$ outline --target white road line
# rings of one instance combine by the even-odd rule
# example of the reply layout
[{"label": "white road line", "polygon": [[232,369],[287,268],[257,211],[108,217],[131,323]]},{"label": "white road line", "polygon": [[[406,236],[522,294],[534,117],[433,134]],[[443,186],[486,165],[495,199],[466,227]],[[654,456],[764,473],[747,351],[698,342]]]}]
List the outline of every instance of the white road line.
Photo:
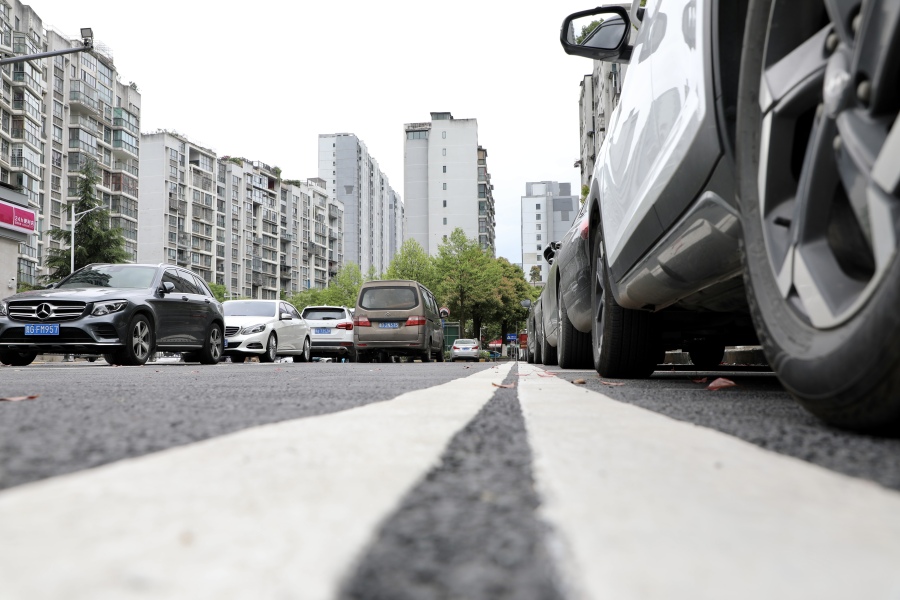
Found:
[{"label": "white road line", "polygon": [[520,363],[519,394],[535,459],[535,477],[543,502],[540,515],[553,527],[561,572],[572,588],[572,598],[666,600],[789,598],[793,600],[900,599],[900,494],[794,459],[769,452],[721,433],[682,422],[620,402],[553,377],[542,377],[543,369]]},{"label": "white road line", "polygon": [[452,382],[343,412],[264,426],[179,448],[5,491],[0,494],[0,596],[3,600],[169,598],[204,599],[312,599],[333,597],[342,577],[383,521],[403,497],[436,463],[451,437],[467,424],[489,399],[511,368],[511,362]]}]

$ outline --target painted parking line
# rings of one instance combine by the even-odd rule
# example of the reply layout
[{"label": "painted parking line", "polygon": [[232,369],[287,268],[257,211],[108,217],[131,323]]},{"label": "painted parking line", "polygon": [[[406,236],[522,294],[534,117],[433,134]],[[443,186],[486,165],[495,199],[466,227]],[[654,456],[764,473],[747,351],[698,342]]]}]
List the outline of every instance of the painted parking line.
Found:
[{"label": "painted parking line", "polygon": [[341,579],[385,517],[438,460],[448,441],[477,414],[513,365],[509,363],[455,381],[338,413],[268,425],[71,475],[14,488],[0,494],[0,595],[4,600],[160,598],[331,598]]},{"label": "painted parking line", "polygon": [[519,394],[535,459],[534,474],[542,501],[541,516],[553,527],[558,565],[575,598],[665,600],[788,598],[795,599],[900,598],[900,493],[765,450],[715,431],[681,422],[610,398],[551,376],[537,366],[520,364]]}]

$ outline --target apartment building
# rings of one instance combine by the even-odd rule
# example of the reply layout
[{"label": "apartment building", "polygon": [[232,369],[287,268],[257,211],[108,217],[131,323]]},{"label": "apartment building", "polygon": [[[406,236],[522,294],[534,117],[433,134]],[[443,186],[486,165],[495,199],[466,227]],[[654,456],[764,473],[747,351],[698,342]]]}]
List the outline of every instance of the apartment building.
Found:
[{"label": "apartment building", "polygon": [[[36,285],[48,273],[44,265],[47,249],[61,246],[46,234],[53,227],[67,228],[68,223],[68,202],[76,199],[78,172],[87,160],[95,161],[100,179],[97,195],[110,208],[110,225],[122,229],[131,259],[136,259],[139,155],[140,95],[135,85],[120,83],[110,50],[96,41],[91,51],[20,62],[1,67],[2,91],[0,95],[0,182],[19,187],[35,217],[35,230],[18,246],[16,281]],[[33,8],[15,0],[0,2],[0,52],[9,55],[29,55],[83,46],[83,40],[46,28]]]},{"label": "apartment building", "polygon": [[319,134],[318,161],[318,176],[324,182],[329,195],[343,204],[346,219],[344,233],[344,256],[346,261],[357,263],[364,274],[372,267],[379,274],[384,273],[404,240],[404,207],[401,198],[390,185],[388,177],[381,171],[378,163],[361,140],[353,133]]},{"label": "apartment building", "polygon": [[407,222],[407,236],[413,238],[430,254],[437,255],[438,248],[455,228],[461,228],[469,238],[477,239],[482,247],[493,252],[495,245],[495,220],[493,191],[487,166],[487,150],[478,144],[477,119],[455,119],[450,112],[431,112],[431,122],[405,123],[404,172],[404,193]]},{"label": "apartment building", "polygon": [[165,262],[188,267],[207,281],[225,285],[230,297],[273,299],[312,287],[324,288],[343,264],[343,205],[328,195],[324,182],[318,179],[303,181],[282,179],[280,169],[261,162],[226,156],[220,157],[213,150],[197,144],[174,132],[162,131],[141,135],[143,162],[140,179],[142,193],[139,214],[141,225],[137,258],[141,262]]},{"label": "apartment building", "polygon": [[579,196],[572,194],[571,184],[552,181],[526,182],[526,193],[521,199],[522,266],[527,280],[532,282],[531,269],[535,266],[540,267],[541,275],[538,284],[546,283],[550,265],[544,260],[543,251],[549,243],[561,240],[570,227],[580,207]]}]

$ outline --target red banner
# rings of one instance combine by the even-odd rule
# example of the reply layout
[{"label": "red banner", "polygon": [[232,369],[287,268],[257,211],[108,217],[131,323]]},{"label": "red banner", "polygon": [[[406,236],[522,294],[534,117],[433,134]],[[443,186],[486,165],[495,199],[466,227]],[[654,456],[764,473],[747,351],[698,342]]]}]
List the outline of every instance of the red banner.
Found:
[{"label": "red banner", "polygon": [[36,223],[34,211],[1,201],[0,202],[0,227],[29,234],[34,232]]}]

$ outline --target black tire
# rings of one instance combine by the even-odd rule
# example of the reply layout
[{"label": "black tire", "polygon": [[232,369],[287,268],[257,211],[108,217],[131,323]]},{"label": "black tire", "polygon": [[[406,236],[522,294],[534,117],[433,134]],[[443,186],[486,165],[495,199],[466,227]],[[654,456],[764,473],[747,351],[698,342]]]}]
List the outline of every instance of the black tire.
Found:
[{"label": "black tire", "polygon": [[87,362],[91,363],[96,362],[97,358],[98,357],[90,357],[86,359],[89,361]]},{"label": "black tire", "polygon": [[154,333],[149,321],[144,315],[136,314],[131,320],[125,335],[125,344],[122,350],[118,352],[119,364],[131,366],[141,366],[147,362],[154,350],[155,346]]},{"label": "black tire", "polygon": [[718,368],[724,358],[725,348],[724,344],[711,342],[693,344],[687,348],[692,364],[699,369],[704,370],[710,370]]},{"label": "black tire", "polygon": [[312,347],[309,341],[309,337],[303,340],[303,353],[298,356],[293,357],[295,358],[299,358],[301,362],[312,362]]},{"label": "black tire", "polygon": [[7,349],[0,349],[0,363],[10,366],[14,366],[18,367],[30,365],[35,359],[38,353],[30,351],[22,351]]},{"label": "black tire", "polygon": [[543,331],[540,338],[541,340],[541,349],[542,363],[548,366],[557,365],[558,361],[557,352],[557,348],[550,345]]},{"label": "black tire", "polygon": [[[748,9],[744,47],[738,101],[736,159],[744,235],[744,276],[751,313],[766,358],[783,384],[807,410],[829,424],[850,429],[900,431],[900,274],[896,251],[897,221],[888,211],[898,204],[897,186],[874,174],[871,165],[887,164],[896,169],[896,156],[887,155],[890,138],[900,132],[890,129],[900,110],[895,84],[900,76],[895,25],[900,7],[896,2],[874,0],[863,4],[863,15],[841,14],[837,23],[828,24],[829,13],[805,15],[801,24],[791,20],[800,4],[784,0],[752,0]],[[760,104],[762,78],[767,80],[769,104],[763,108]],[[799,54],[808,60],[782,64],[782,58]],[[806,27],[806,23],[826,24],[832,31]],[[829,70],[828,97],[824,95],[826,65]],[[759,188],[759,173],[766,173],[765,190]],[[804,44],[818,34],[823,44]],[[781,95],[785,82],[797,82]]]},{"label": "black tire", "polygon": [[558,299],[559,313],[559,325],[557,355],[559,366],[567,369],[588,368],[592,367],[591,332],[583,333],[576,329],[569,320],[563,297],[561,293]]},{"label": "black tire", "polygon": [[117,353],[103,353],[103,357],[106,362],[111,365],[116,365],[120,364],[120,359]]},{"label": "black tire", "polygon": [[277,339],[274,333],[270,333],[270,336],[268,337],[265,350],[263,354],[259,355],[259,359],[261,363],[273,363],[277,358]]},{"label": "black tire", "polygon": [[199,363],[207,365],[215,365],[221,360],[223,351],[223,338],[221,326],[217,323],[213,323],[208,330],[204,344],[199,353]]},{"label": "black tire", "polygon": [[432,362],[432,353],[430,348],[429,348],[422,352],[421,356],[421,360],[423,363],[427,363]]},{"label": "black tire", "polygon": [[648,378],[657,367],[659,355],[659,345],[653,325],[653,316],[650,312],[626,309],[618,305],[610,289],[604,247],[600,233],[601,225],[597,222],[592,247],[592,275],[591,298],[593,318],[592,327],[592,355],[594,367],[601,376],[613,378]]},{"label": "black tire", "polygon": [[349,351],[347,357],[348,362],[353,363],[357,362],[358,361],[357,352],[354,350]]},{"label": "black tire", "polygon": [[543,364],[541,350],[542,346],[541,341],[541,336],[537,329],[534,329],[534,334],[535,338],[533,342],[534,346],[534,353],[533,360],[534,364]]}]

